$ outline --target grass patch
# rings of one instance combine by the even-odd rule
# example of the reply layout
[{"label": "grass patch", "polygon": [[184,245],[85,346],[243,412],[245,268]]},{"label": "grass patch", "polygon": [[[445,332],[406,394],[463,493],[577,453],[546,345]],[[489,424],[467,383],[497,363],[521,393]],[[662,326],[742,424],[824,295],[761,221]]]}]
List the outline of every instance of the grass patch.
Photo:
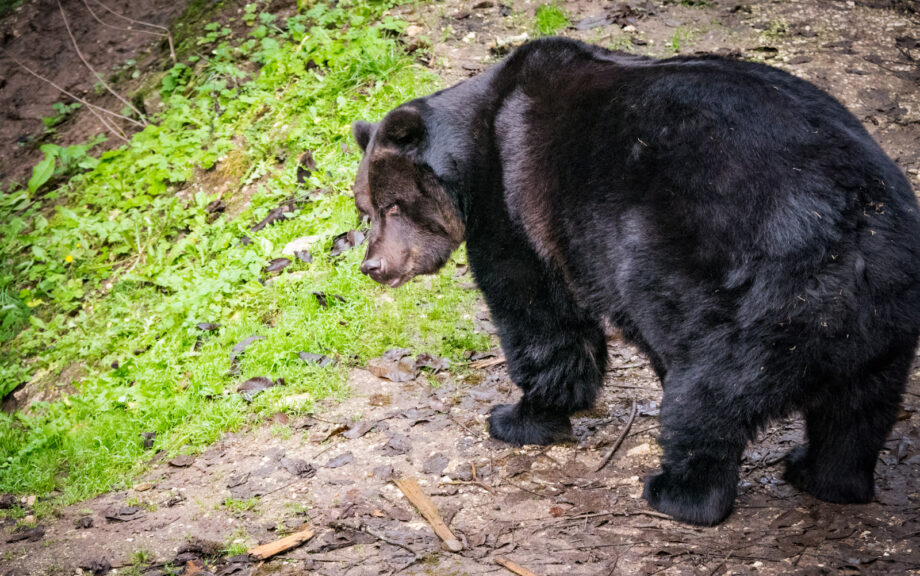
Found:
[{"label": "grass patch", "polygon": [[[476,292],[460,288],[450,263],[440,275],[420,279],[396,291],[385,290],[358,272],[363,246],[334,259],[329,252],[334,237],[358,225],[350,190],[360,153],[350,137],[350,124],[358,118],[377,119],[396,104],[438,88],[436,79],[402,52],[391,31],[399,25],[385,16],[389,3],[344,0],[334,6],[319,2],[284,20],[263,11],[261,3],[246,5],[244,19],[249,24],[242,35],[207,26],[197,41],[181,40],[184,58],[164,75],[159,88],[165,107],[127,145],[94,158],[88,149],[53,150],[33,188],[13,184],[0,197],[0,306],[0,397],[42,373],[51,387],[64,369],[80,366],[76,393],[11,414],[0,413],[0,492],[52,494],[56,504],[68,504],[116,487],[127,488],[155,451],[194,453],[229,431],[279,412],[310,413],[320,398],[343,394],[347,371],[391,347],[409,347],[459,360],[465,350],[487,348],[489,338],[474,331],[471,308]],[[297,260],[269,283],[265,267],[289,241],[302,236],[313,236],[313,263]],[[239,384],[255,375],[287,382],[256,396],[250,404],[234,391]],[[292,196],[300,202],[285,220],[254,232],[251,226]],[[307,149],[312,152],[319,170],[299,183],[297,157]],[[235,217],[212,213],[215,191],[201,182],[226,184],[223,200]],[[302,362],[299,351],[327,354],[339,362],[323,368]],[[235,344],[254,334],[265,338],[252,343],[234,367],[228,355]],[[343,296],[323,305],[312,292]],[[215,331],[200,330],[198,323],[220,324]],[[145,448],[143,434],[155,434],[152,447]]]},{"label": "grass patch", "polygon": [[534,30],[535,36],[547,36],[554,35],[568,26],[570,22],[569,18],[565,11],[555,3],[545,4],[538,7],[535,15]]}]

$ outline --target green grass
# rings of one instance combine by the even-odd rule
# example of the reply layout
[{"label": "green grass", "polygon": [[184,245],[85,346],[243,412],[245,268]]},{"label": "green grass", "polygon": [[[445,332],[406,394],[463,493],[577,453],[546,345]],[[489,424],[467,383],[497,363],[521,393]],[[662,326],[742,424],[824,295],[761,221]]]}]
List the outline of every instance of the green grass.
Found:
[{"label": "green grass", "polygon": [[[405,55],[389,31],[400,26],[383,15],[389,4],[356,0],[316,6],[283,21],[250,4],[251,25],[242,37],[221,33],[197,43],[177,38],[186,56],[163,76],[159,89],[165,107],[127,145],[94,158],[83,150],[56,149],[33,191],[14,183],[0,199],[0,319],[0,396],[33,378],[54,387],[62,371],[81,374],[76,393],[11,415],[0,412],[0,492],[51,494],[54,505],[75,502],[115,487],[126,488],[158,449],[173,454],[198,451],[224,433],[281,411],[296,414],[312,412],[318,399],[344,394],[348,369],[398,345],[459,360],[464,350],[488,347],[488,338],[474,331],[470,310],[476,293],[459,287],[452,262],[437,276],[423,278],[393,292],[377,285],[358,272],[363,246],[334,259],[328,255],[333,237],[358,225],[350,190],[359,157],[349,126],[356,118],[377,119],[396,104],[438,88],[437,80]],[[312,264],[296,261],[276,281],[263,284],[265,266],[291,239],[315,235]],[[291,194],[311,198],[286,220],[253,233],[250,227]],[[230,188],[223,198],[238,215],[213,217],[205,208],[217,195],[197,182],[226,182]],[[253,375],[287,382],[256,396],[250,405],[234,390]],[[309,148],[320,170],[301,185],[297,183],[297,156]],[[232,376],[229,352],[236,343],[252,334],[266,337],[249,346]],[[336,356],[338,365],[322,368],[305,364],[296,355],[300,350]],[[344,302],[332,298],[324,309],[311,292],[343,295]],[[145,451],[141,433],[156,432],[154,448]],[[202,321],[222,324],[212,333],[195,328]]]},{"label": "green grass", "polygon": [[534,30],[535,36],[547,36],[555,34],[569,25],[570,21],[565,11],[559,6],[554,3],[540,5],[536,12],[534,26]]}]

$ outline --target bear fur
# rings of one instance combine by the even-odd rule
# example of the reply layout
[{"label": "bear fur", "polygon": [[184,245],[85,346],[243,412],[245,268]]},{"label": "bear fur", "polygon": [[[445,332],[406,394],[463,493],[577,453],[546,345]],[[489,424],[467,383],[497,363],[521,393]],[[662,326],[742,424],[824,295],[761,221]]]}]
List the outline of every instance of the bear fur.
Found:
[{"label": "bear fur", "polygon": [[513,444],[547,444],[570,434],[570,414],[592,407],[606,369],[605,321],[613,323],[648,356],[663,385],[661,424],[662,470],[646,480],[644,496],[652,507],[688,523],[717,524],[732,511],[742,450],[769,421],[797,412],[805,415],[808,443],[786,455],[785,480],[823,500],[844,503],[868,502],[874,495],[873,474],[877,456],[896,418],[920,331],[920,212],[909,182],[853,116],[834,99],[806,81],[761,64],[704,56],[655,60],[554,37],[529,43],[483,74],[432,95],[403,104],[376,124],[357,122],[353,131],[364,152],[355,187],[356,205],[373,222],[363,272],[394,287],[416,275],[435,272],[465,239],[471,268],[496,323],[511,378],[524,392],[519,403],[494,407],[490,417],[490,435]]}]

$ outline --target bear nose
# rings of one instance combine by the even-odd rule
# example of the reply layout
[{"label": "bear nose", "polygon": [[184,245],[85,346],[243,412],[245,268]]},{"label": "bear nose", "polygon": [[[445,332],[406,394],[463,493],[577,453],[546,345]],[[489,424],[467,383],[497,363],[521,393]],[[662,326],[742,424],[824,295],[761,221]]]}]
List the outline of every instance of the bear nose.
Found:
[{"label": "bear nose", "polygon": [[365,259],[361,266],[361,272],[366,275],[381,268],[381,263],[380,259],[375,258],[371,259]]}]

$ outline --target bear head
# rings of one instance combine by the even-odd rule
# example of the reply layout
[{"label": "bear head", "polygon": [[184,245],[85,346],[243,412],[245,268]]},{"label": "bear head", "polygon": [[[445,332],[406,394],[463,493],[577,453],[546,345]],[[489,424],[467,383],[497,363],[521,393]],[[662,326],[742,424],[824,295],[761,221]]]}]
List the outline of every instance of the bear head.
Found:
[{"label": "bear head", "polygon": [[441,268],[464,239],[465,226],[456,202],[426,159],[429,136],[422,110],[410,103],[392,110],[381,122],[375,124],[359,121],[353,125],[354,136],[363,152],[354,187],[355,200],[358,211],[369,218],[371,223],[367,252],[361,267],[362,272],[381,284],[398,287],[417,275],[434,273]]}]

